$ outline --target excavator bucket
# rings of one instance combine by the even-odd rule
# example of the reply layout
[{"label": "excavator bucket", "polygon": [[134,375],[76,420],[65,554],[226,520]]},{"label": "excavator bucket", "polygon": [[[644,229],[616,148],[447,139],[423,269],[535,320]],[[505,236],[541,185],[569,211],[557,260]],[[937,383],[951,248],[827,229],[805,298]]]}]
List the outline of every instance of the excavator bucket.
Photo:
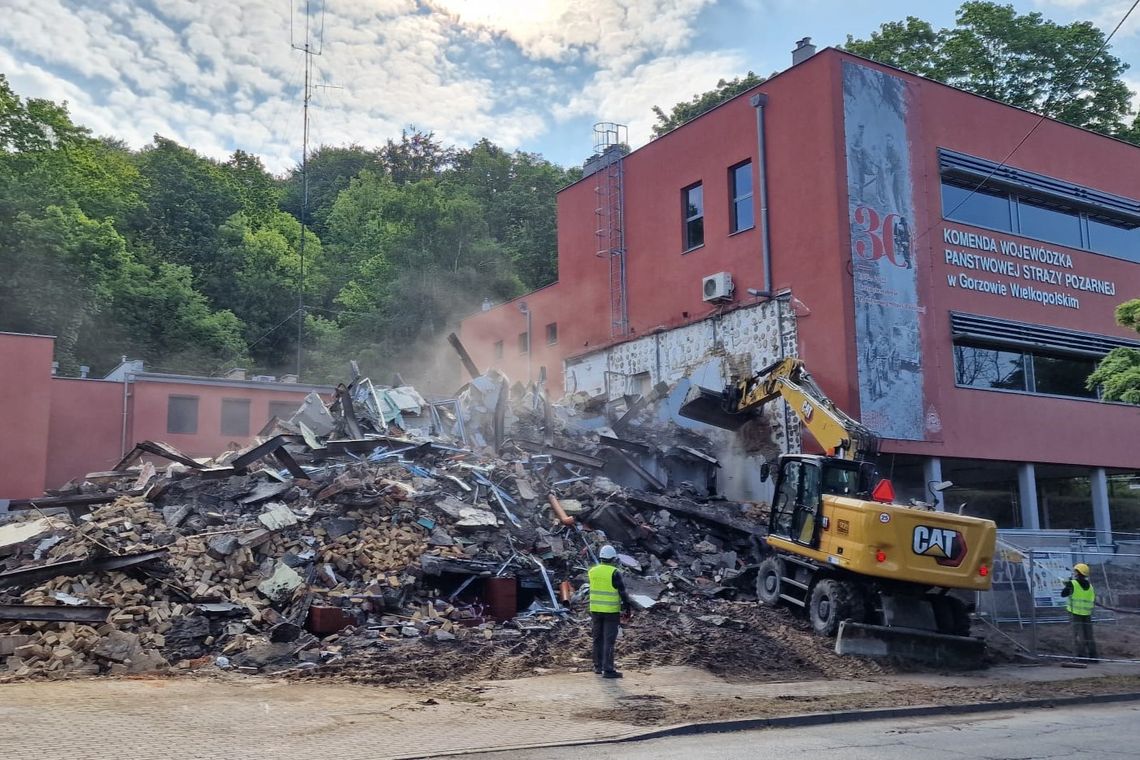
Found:
[{"label": "excavator bucket", "polygon": [[721,391],[713,391],[702,387],[698,387],[694,396],[680,407],[679,412],[681,416],[716,427],[732,431],[737,431],[753,417],[747,413],[734,414],[725,410],[724,395]]},{"label": "excavator bucket", "polygon": [[928,630],[900,627],[863,624],[848,620],[840,623],[835,649],[837,654],[877,658],[897,659],[945,668],[971,670],[980,668],[983,664],[986,648],[985,641],[980,638],[942,634]]}]

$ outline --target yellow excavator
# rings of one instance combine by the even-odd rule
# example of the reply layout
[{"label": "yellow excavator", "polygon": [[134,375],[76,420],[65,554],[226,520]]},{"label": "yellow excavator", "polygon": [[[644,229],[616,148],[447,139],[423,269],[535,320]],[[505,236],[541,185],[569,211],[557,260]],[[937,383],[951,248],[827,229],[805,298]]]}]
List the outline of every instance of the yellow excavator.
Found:
[{"label": "yellow excavator", "polygon": [[[837,636],[837,653],[889,657],[963,667],[979,666],[984,653],[984,641],[971,637],[968,607],[952,590],[981,591],[991,587],[990,570],[996,550],[996,526],[992,521],[913,505],[895,504],[893,488],[867,459],[878,452],[878,436],[835,406],[815,383],[800,359],[787,358],[718,392],[703,389],[679,410],[683,416],[732,431],[759,417],[768,403],[781,397],[827,454],[823,455],[788,454],[778,457],[768,533],[763,540],[756,589],[761,604],[788,604],[805,610],[816,632]],[[771,464],[760,467],[763,481],[771,475]]]}]

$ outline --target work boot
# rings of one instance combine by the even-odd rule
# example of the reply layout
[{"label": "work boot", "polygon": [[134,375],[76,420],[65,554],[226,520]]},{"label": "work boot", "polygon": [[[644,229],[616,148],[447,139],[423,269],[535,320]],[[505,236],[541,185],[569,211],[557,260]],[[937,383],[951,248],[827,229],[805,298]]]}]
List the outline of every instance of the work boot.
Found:
[{"label": "work boot", "polygon": [[597,675],[602,675],[604,671],[600,668],[596,667],[594,669],[594,673]]},{"label": "work boot", "polygon": [[620,671],[612,670],[610,671],[606,671],[603,673],[603,677],[609,679],[619,679],[623,677],[623,675]]}]

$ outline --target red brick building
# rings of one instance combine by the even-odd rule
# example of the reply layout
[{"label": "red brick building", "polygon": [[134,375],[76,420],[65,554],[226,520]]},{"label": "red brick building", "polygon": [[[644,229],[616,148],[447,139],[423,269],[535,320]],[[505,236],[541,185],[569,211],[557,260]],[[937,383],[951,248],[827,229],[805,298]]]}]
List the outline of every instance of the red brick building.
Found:
[{"label": "red brick building", "polygon": [[0,332],[0,390],[5,400],[0,407],[0,467],[0,499],[32,498],[87,473],[111,469],[139,440],[162,440],[193,457],[213,457],[234,446],[246,446],[272,417],[290,417],[308,393],[315,391],[327,399],[333,388],[280,381],[276,378],[246,379],[240,369],[223,378],[185,376],[145,372],[141,362],[125,362],[104,379],[55,377],[52,362],[54,338]]},{"label": "red brick building", "polygon": [[[1140,530],[1135,472],[1140,468],[1140,408],[1101,401],[1083,383],[1098,359],[1115,346],[1140,346],[1137,335],[1114,324],[1113,308],[1140,293],[1140,148],[828,48],[623,158],[615,152],[587,161],[587,176],[558,194],[559,282],[465,319],[461,335],[478,365],[502,367],[513,379],[536,378],[544,366],[554,390],[620,393],[640,390],[660,380],[714,386],[741,369],[754,371],[784,354],[798,354],[833,400],[884,437],[880,464],[906,496],[924,496],[929,481],[953,479],[947,499],[994,518],[1002,527]],[[784,419],[780,445],[797,448],[797,430]],[[736,490],[748,491],[756,484],[741,474]]]}]

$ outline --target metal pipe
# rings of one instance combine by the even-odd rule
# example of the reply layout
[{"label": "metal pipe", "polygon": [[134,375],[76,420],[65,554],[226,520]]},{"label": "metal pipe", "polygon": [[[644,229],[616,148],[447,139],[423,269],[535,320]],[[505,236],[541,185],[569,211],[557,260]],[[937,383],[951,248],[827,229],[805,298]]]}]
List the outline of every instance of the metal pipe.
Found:
[{"label": "metal pipe", "polygon": [[130,372],[124,372],[123,379],[122,410],[122,423],[120,449],[120,459],[124,458],[127,452],[128,422],[128,389],[131,376]]},{"label": "metal pipe", "polygon": [[770,235],[768,213],[767,183],[764,110],[769,97],[761,92],[751,96],[750,103],[755,109],[756,113],[757,143],[758,148],[757,161],[760,208],[761,234],[761,249],[764,280],[764,289],[758,294],[763,297],[772,297],[772,288],[770,247]]}]

